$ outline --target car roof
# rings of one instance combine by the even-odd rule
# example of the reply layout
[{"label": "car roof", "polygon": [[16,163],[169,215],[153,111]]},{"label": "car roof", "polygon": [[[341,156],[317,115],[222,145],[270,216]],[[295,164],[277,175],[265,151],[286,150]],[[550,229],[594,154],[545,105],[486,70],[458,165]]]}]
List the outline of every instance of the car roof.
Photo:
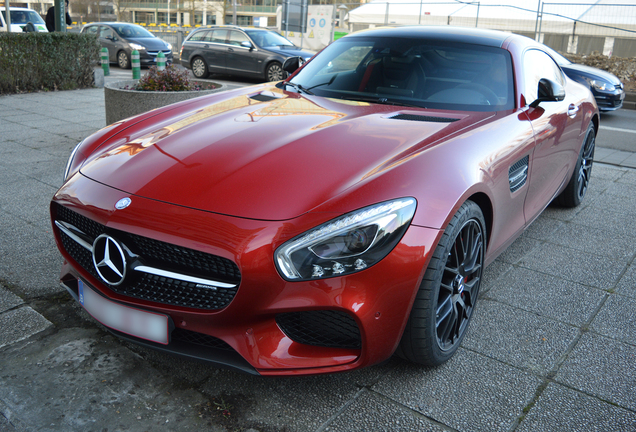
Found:
[{"label": "car roof", "polygon": [[198,28],[193,32],[205,31],[203,30],[220,29],[232,29],[244,31],[250,30],[249,31],[255,30],[258,31],[272,31],[272,30],[264,28],[254,27],[245,27],[230,25],[212,25],[205,27]]},{"label": "car roof", "polygon": [[452,42],[470,43],[480,45],[495,47],[501,47],[506,40],[513,36],[512,33],[468,27],[438,26],[405,26],[403,27],[385,27],[366,30],[361,31],[345,36],[345,38],[359,37],[391,37],[414,38]]}]

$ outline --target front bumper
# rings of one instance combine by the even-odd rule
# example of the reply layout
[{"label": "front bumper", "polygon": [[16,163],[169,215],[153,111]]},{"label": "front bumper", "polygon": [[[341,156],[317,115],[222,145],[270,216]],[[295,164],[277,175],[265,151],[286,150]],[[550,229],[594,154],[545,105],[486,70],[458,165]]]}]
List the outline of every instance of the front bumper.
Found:
[{"label": "front bumper", "polygon": [[[149,51],[143,50],[139,52],[140,56],[140,65],[149,67],[157,64],[157,60],[158,51]],[[173,55],[172,51],[163,51],[167,63],[173,63]]]},{"label": "front bumper", "polygon": [[622,108],[626,93],[621,89],[611,93],[605,93],[594,90],[593,94],[595,98],[597,104],[600,111],[610,111],[617,110]]},{"label": "front bumper", "polygon": [[[242,219],[184,208],[133,196],[131,205],[123,210],[115,210],[114,204],[128,194],[95,183],[77,174],[54,196],[51,212],[56,241],[66,261],[61,272],[62,284],[77,297],[77,280],[81,279],[98,293],[115,303],[168,315],[174,327],[169,345],[160,345],[113,331],[117,335],[154,348],[205,360],[251,373],[279,375],[317,374],[354,369],[378,363],[390,357],[397,347],[430,254],[442,233],[438,230],[411,226],[395,249],[379,263],[363,271],[344,277],[302,282],[287,282],[280,277],[273,262],[274,250],[284,241],[324,221],[325,216],[309,215],[286,222],[271,222]],[[121,288],[107,285],[85,264],[80,264],[64,245],[59,227],[55,224],[58,204],[101,225],[115,238],[120,233],[131,234],[227,259],[237,264],[241,274],[240,284],[230,302],[219,309],[205,309],[155,301],[123,294]],[[337,327],[349,336],[336,343],[314,340],[323,324]],[[352,335],[357,335],[359,343],[351,342]],[[306,337],[300,335],[307,330],[313,335]],[[303,326],[297,332],[294,326]]]}]

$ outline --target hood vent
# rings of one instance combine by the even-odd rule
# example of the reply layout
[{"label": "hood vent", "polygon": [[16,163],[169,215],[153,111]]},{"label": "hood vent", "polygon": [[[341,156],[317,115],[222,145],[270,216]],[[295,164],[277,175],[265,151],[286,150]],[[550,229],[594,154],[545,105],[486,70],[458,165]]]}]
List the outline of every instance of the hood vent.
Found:
[{"label": "hood vent", "polygon": [[251,98],[249,99],[255,100],[261,102],[268,102],[274,100],[280,99],[280,97],[275,97],[277,96],[269,95],[264,93],[260,93],[249,97]]},{"label": "hood vent", "polygon": [[389,119],[394,119],[412,121],[428,122],[443,123],[451,123],[456,121],[460,119],[453,118],[435,117],[429,116],[425,116],[409,114],[397,114]]}]

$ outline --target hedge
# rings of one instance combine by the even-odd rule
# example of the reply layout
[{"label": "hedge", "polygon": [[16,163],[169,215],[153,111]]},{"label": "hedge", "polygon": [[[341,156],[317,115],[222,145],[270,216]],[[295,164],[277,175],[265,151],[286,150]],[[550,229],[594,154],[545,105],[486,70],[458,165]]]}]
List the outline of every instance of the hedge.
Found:
[{"label": "hedge", "polygon": [[46,90],[65,90],[94,87],[94,66],[98,63],[100,56],[100,48],[95,35],[56,32],[52,33],[0,33],[0,94],[16,93]]}]

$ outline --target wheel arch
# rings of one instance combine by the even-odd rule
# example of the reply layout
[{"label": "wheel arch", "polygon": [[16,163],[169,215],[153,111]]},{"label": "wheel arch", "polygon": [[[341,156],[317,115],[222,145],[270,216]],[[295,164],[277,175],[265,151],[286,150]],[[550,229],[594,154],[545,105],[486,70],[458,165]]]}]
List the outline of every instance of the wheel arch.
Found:
[{"label": "wheel arch", "polygon": [[600,121],[598,113],[595,113],[592,117],[591,121],[594,127],[595,136],[598,136],[598,133]]},{"label": "wheel arch", "polygon": [[490,243],[490,237],[492,232],[493,220],[493,208],[492,203],[489,196],[482,192],[478,192],[468,197],[466,201],[472,201],[476,203],[480,208],[485,220],[486,224],[486,241],[487,239],[486,248]]}]

